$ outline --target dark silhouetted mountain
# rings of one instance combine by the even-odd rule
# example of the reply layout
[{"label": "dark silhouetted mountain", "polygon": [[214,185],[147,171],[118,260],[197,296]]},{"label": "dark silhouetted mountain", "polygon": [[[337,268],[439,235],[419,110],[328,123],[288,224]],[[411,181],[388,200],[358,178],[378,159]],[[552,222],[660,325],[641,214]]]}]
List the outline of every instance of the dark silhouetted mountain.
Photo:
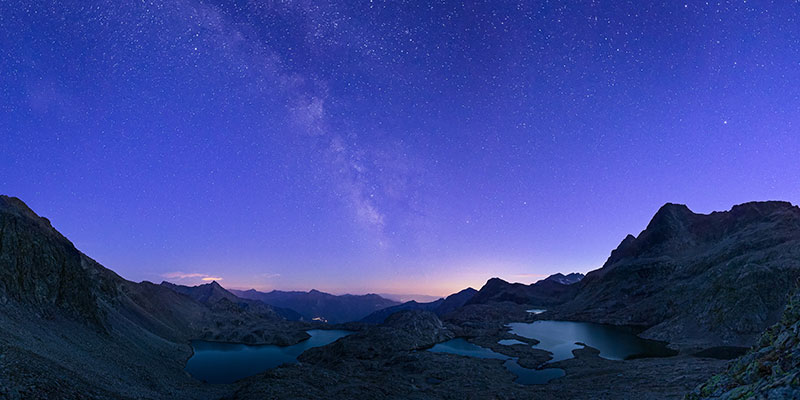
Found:
[{"label": "dark silhouetted mountain", "polygon": [[190,378],[182,371],[184,362],[191,354],[188,340],[201,339],[255,343],[292,344],[308,337],[303,327],[295,327],[275,313],[255,313],[224,298],[210,306],[160,285],[127,281],[83,254],[53,228],[48,220],[37,215],[18,199],[0,195],[0,371],[0,397],[41,399],[52,398],[164,398],[180,392],[180,398],[217,398],[224,392]]},{"label": "dark silhouetted mountain", "polygon": [[580,273],[571,273],[567,275],[564,275],[560,273],[557,273],[546,278],[545,280],[553,281],[559,283],[563,285],[570,285],[578,282],[583,279],[584,275]]},{"label": "dark silhouetted mountain", "polygon": [[209,306],[213,306],[223,300],[232,303],[241,308],[250,312],[265,316],[269,318],[283,318],[287,320],[294,321],[302,320],[303,316],[294,310],[283,308],[270,306],[260,301],[242,298],[237,296],[224,288],[215,281],[210,283],[191,287],[182,285],[179,285],[164,281],[160,284],[178,293],[186,295],[200,302]]},{"label": "dark silhouetted mountain", "polygon": [[800,208],[785,202],[754,202],[736,206],[726,212],[716,212],[706,215],[694,213],[684,205],[666,204],[655,215],[639,237],[627,236],[600,269],[591,272],[575,286],[578,290],[575,297],[555,310],[551,317],[584,320],[621,325],[636,325],[647,328],[643,336],[689,346],[712,346],[717,345],[750,346],[758,335],[777,320],[796,279],[800,276]]},{"label": "dark silhouetted mountain", "polygon": [[506,301],[540,307],[550,307],[564,302],[573,296],[575,292],[574,283],[580,281],[584,276],[579,273],[572,273],[566,276],[559,273],[529,285],[518,283],[510,283],[498,278],[491,278],[467,304],[486,304],[492,302],[502,302]]},{"label": "dark silhouetted mountain", "polygon": [[75,249],[72,243],[55,230],[47,219],[39,217],[19,199],[0,195],[0,259],[0,303],[4,304],[9,300],[25,304],[35,309],[39,314],[50,315],[56,308],[66,312],[100,329],[104,329],[104,313],[98,305],[96,296],[97,284],[91,277],[92,270],[84,268],[84,261],[80,252]]},{"label": "dark silhouetted mountain", "polygon": [[371,323],[382,323],[391,315],[398,312],[408,310],[416,310],[432,312],[438,316],[442,316],[466,304],[477,292],[474,288],[468,288],[442,299],[431,302],[421,303],[412,300],[399,305],[385,308],[372,313],[361,320],[362,322]]},{"label": "dark silhouetted mountain", "polygon": [[398,305],[398,302],[384,298],[375,294],[359,295],[334,295],[314,290],[308,292],[296,291],[279,291],[275,290],[265,293],[251,289],[246,291],[236,290],[231,290],[236,296],[247,299],[257,300],[275,307],[287,308],[299,312],[306,320],[321,319],[330,323],[340,323],[360,320],[371,313],[384,308]]}]

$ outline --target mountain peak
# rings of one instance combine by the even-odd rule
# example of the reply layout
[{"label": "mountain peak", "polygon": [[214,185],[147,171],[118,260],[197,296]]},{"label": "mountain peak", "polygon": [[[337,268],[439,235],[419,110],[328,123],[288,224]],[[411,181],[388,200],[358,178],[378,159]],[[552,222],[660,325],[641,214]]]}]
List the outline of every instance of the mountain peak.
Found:
[{"label": "mountain peak", "polygon": [[584,275],[580,273],[570,273],[567,275],[560,273],[552,274],[543,280],[546,281],[556,282],[563,285],[570,285],[578,282],[583,279]]},{"label": "mountain peak", "polygon": [[667,203],[659,209],[651,220],[651,224],[656,223],[661,223],[679,221],[685,220],[697,214],[693,212],[684,204]]}]

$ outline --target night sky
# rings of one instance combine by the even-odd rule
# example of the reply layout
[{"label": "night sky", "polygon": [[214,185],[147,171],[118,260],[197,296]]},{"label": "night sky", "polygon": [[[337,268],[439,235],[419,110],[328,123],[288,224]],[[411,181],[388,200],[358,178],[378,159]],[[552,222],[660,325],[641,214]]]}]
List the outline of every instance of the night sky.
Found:
[{"label": "night sky", "polygon": [[444,294],[469,286],[478,287],[492,276],[528,283],[554,273],[597,269],[626,234],[640,232],[663,202],[685,203],[696,212],[722,211],[745,201],[777,199],[800,203],[800,1],[531,1],[527,2],[281,1],[66,1],[55,4],[12,0],[0,4],[0,193],[16,196],[46,217],[81,250],[128,279],[198,284],[217,277],[224,286],[242,288]]}]

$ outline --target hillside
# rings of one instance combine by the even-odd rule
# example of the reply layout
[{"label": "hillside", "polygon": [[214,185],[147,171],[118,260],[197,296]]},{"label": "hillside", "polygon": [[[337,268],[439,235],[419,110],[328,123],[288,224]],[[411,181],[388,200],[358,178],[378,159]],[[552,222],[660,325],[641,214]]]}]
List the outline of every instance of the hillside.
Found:
[{"label": "hillside", "polygon": [[0,394],[28,399],[69,398],[212,398],[221,393],[221,388],[204,385],[190,378],[182,371],[184,362],[192,353],[188,340],[197,338],[258,343],[294,344],[307,336],[302,329],[294,328],[278,316],[252,313],[240,307],[210,307],[191,298],[150,282],[135,283],[125,280],[83,254],[51,226],[48,220],[37,215],[18,199],[0,195],[0,368]]},{"label": "hillside", "polygon": [[725,345],[748,346],[754,343],[758,335],[777,320],[796,279],[800,276],[800,208],[784,202],[755,202],[736,206],[726,212],[716,212],[706,215],[696,214],[683,205],[667,204],[657,212],[645,230],[636,237],[629,235],[612,253],[602,268],[591,272],[577,285],[575,298],[548,314],[549,318],[582,320],[621,325],[636,325],[645,328],[644,337],[669,341],[678,345],[702,347]]}]

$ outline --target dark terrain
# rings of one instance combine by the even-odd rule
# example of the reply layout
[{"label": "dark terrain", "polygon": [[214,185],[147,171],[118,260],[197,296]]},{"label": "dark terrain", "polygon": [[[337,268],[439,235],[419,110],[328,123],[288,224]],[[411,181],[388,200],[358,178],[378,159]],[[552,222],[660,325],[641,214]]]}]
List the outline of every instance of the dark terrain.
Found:
[{"label": "dark terrain", "polygon": [[407,310],[416,310],[429,311],[439,316],[447,314],[465,305],[477,292],[474,288],[468,288],[459,292],[433,302],[421,303],[412,300],[395,306],[389,307],[376,311],[365,317],[360,321],[368,323],[381,323],[394,313]]},{"label": "dark terrain", "polygon": [[[785,307],[799,275],[800,210],[786,203],[748,203],[727,212],[698,216],[683,206],[666,205],[638,237],[628,236],[601,269],[576,282],[578,275],[557,275],[531,285],[513,284],[492,278],[480,291],[467,290],[432,303],[405,303],[375,316],[372,324],[352,323],[347,326],[360,332],[302,354],[297,364],[287,365],[226,385],[203,384],[187,375],[182,368],[192,353],[189,341],[195,339],[286,345],[306,339],[305,330],[326,325],[287,320],[298,316],[289,310],[236,296],[215,283],[195,287],[127,281],[84,255],[50,225],[17,199],[1,196],[0,207],[0,398],[20,399],[87,398],[203,399],[207,398],[268,399],[298,398],[421,399],[488,399],[549,398],[646,399],[711,398],[798,398],[798,297]],[[638,326],[646,336],[670,340],[680,351],[676,357],[613,361],[602,358],[589,346],[574,351],[575,357],[551,365],[565,370],[567,375],[544,385],[519,386],[501,361],[424,351],[436,344],[457,337],[518,359],[520,366],[533,369],[550,359],[549,353],[531,347],[536,341],[509,334],[506,323],[532,321],[538,318],[562,318]],[[694,355],[722,345],[757,347],[734,362]],[[529,344],[502,346],[497,340],[516,339]],[[525,311],[533,306],[552,310],[537,316]]]},{"label": "dark terrain", "polygon": [[505,301],[545,308],[561,304],[574,296],[575,290],[574,284],[580,282],[584,276],[579,273],[572,273],[566,276],[559,273],[529,285],[518,283],[510,283],[498,278],[492,278],[482,287],[478,293],[469,300],[467,304],[484,304],[492,302],[501,302]]},{"label": "dark terrain", "polygon": [[750,346],[764,330],[777,321],[800,273],[800,208],[784,202],[759,202],[739,205],[726,212],[715,212],[707,215],[695,214],[683,205],[667,204],[658,211],[645,230],[636,237],[629,235],[612,253],[603,267],[587,274],[583,280],[575,285],[574,298],[546,316],[555,319],[569,319],[623,325],[634,325],[647,328],[641,336],[664,341],[685,347]]},{"label": "dark terrain", "polygon": [[359,295],[334,295],[314,290],[308,292],[294,291],[289,292],[275,290],[265,293],[251,289],[246,291],[236,290],[230,291],[240,298],[256,300],[277,307],[294,310],[301,314],[306,321],[318,318],[330,323],[340,323],[357,321],[378,310],[397,305],[396,301],[387,299],[375,294]]}]

